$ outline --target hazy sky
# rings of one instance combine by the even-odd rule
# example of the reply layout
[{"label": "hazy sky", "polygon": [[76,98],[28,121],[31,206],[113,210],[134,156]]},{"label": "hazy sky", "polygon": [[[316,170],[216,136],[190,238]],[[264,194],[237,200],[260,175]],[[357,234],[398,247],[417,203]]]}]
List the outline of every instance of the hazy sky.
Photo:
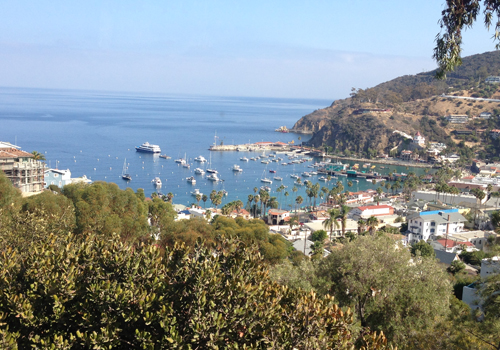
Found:
[{"label": "hazy sky", "polygon": [[[291,0],[169,1],[87,0],[83,1],[35,0],[1,0],[0,23],[0,86],[40,87],[215,95],[323,98],[331,99],[348,97],[351,87],[366,88],[402,75],[419,73],[437,67],[431,58],[435,36],[439,31],[438,20],[445,1],[357,0]],[[485,31],[480,20],[474,29],[467,31],[464,40],[464,56],[493,50],[492,32]]]}]

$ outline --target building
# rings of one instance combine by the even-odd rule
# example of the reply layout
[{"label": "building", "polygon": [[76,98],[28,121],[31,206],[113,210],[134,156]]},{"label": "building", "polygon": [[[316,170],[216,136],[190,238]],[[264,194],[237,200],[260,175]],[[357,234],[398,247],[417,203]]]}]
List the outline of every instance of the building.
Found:
[{"label": "building", "polygon": [[286,217],[290,216],[290,212],[286,210],[274,209],[270,209],[268,210],[268,214],[267,223],[270,225],[276,225],[283,224]]},{"label": "building", "polygon": [[481,262],[480,276],[483,283],[474,283],[470,285],[463,287],[462,301],[469,305],[472,310],[476,310],[481,308],[481,301],[480,292],[485,280],[492,275],[500,273],[500,257],[496,256],[489,259],[483,259]]},{"label": "building", "polygon": [[84,175],[79,178],[71,178],[71,171],[68,169],[64,170],[54,169],[47,169],[44,173],[44,188],[48,188],[51,185],[55,185],[61,188],[68,184],[77,183],[90,183],[93,182]]},{"label": "building", "polygon": [[490,137],[494,139],[497,139],[500,135],[500,129],[494,129],[490,131]]},{"label": "building", "polygon": [[449,115],[444,118],[450,123],[455,124],[463,124],[468,122],[469,121],[469,117],[466,115]]},{"label": "building", "polygon": [[[484,204],[487,199],[486,197],[480,202],[474,195],[461,193],[459,194],[439,193],[435,191],[427,191],[421,190],[419,191],[415,191],[411,193],[411,198],[416,201],[421,200],[428,202],[439,201],[442,203],[447,204],[454,206],[469,207],[467,208],[474,207],[478,204]],[[460,183],[458,187],[456,182],[450,182],[448,185],[456,187],[459,189],[468,190],[472,189],[475,186],[470,183]],[[476,186],[479,188],[484,188],[481,186]]]},{"label": "building", "polygon": [[469,252],[472,251],[477,251],[478,249],[474,247],[473,243],[466,241],[456,241],[449,238],[447,239],[439,239],[431,242],[431,246],[437,251],[444,251],[446,252],[460,254],[464,249]]},{"label": "building", "polygon": [[492,117],[492,113],[488,112],[483,112],[479,114],[478,118],[487,120],[491,118]]},{"label": "building", "polygon": [[425,137],[418,132],[417,132],[414,137],[413,140],[413,144],[415,144],[421,147],[425,147]]},{"label": "building", "polygon": [[463,231],[464,225],[467,220],[458,211],[458,209],[447,209],[449,210],[435,211],[429,211],[412,214],[407,218],[408,222],[408,239],[410,244],[419,242],[421,240],[426,241],[430,239],[434,239],[438,236],[442,236],[449,235]]},{"label": "building", "polygon": [[351,211],[353,217],[359,217],[363,219],[366,219],[372,216],[379,217],[381,216],[392,215],[394,214],[394,209],[392,206],[388,205],[376,205],[372,206],[362,206],[355,208]]},{"label": "building", "polygon": [[488,76],[485,80],[486,83],[495,84],[496,84],[500,83],[500,76]]},{"label": "building", "polygon": [[34,158],[33,154],[23,151],[19,147],[6,142],[0,142],[0,170],[2,170],[12,183],[14,187],[19,189],[22,193],[25,196],[38,193],[42,191],[44,187],[44,177],[45,163],[32,159]]}]

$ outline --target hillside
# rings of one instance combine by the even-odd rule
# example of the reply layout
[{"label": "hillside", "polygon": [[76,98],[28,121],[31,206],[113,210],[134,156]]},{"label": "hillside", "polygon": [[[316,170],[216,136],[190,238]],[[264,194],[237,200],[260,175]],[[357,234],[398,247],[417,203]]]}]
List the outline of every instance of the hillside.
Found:
[{"label": "hillside", "polygon": [[[397,152],[405,148],[404,137],[393,131],[400,131],[413,136],[418,130],[430,141],[446,143],[450,151],[465,154],[469,157],[490,158],[498,157],[499,145],[489,138],[489,130],[500,127],[497,116],[488,120],[477,118],[482,112],[490,112],[495,116],[500,115],[500,102],[492,101],[460,99],[452,97],[466,97],[500,99],[499,85],[484,83],[485,78],[490,75],[500,75],[500,51],[495,51],[464,58],[462,66],[442,81],[434,79],[433,71],[410,76],[400,77],[365,90],[353,89],[351,97],[336,101],[329,107],[315,111],[296,122],[292,129],[298,132],[313,132],[313,137],[309,142],[313,147],[329,146],[337,153],[351,153],[369,157]],[[469,115],[472,120],[467,124],[449,124],[443,117],[451,114]],[[457,135],[457,131],[467,131],[467,135]]]}]

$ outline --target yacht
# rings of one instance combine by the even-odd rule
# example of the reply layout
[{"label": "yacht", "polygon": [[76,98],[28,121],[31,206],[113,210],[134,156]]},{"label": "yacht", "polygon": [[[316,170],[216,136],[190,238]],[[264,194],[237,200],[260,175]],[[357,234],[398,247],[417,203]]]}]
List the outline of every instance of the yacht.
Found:
[{"label": "yacht", "polygon": [[269,173],[276,173],[276,170],[269,170]]},{"label": "yacht", "polygon": [[125,158],[123,167],[122,176],[121,174],[122,179],[126,180],[127,181],[131,181],[132,179],[131,175],[127,172],[128,169],[126,165],[126,158]]},{"label": "yacht", "polygon": [[207,162],[206,158],[205,158],[201,155],[199,156],[194,158],[194,160],[198,162],[203,163]]},{"label": "yacht", "polygon": [[141,145],[142,146],[135,147],[137,152],[154,153],[161,153],[161,150],[159,146],[150,144],[147,142],[146,142]]},{"label": "yacht", "polygon": [[158,156],[161,158],[167,159],[171,159],[171,157],[165,154],[163,155]]},{"label": "yacht", "polygon": [[271,190],[272,189],[268,186],[261,186],[260,189],[265,191],[270,192]]},{"label": "yacht", "polygon": [[276,176],[275,175],[274,180],[278,181],[282,181],[284,179],[282,177]]},{"label": "yacht", "polygon": [[235,172],[242,172],[243,170],[240,166],[235,164],[232,169],[234,173]]},{"label": "yacht", "polygon": [[196,184],[196,179],[192,176],[187,178],[187,182],[191,183],[192,184]]},{"label": "yacht", "polygon": [[205,173],[205,171],[204,170],[200,168],[196,168],[194,171],[195,174],[204,175]]},{"label": "yacht", "polygon": [[315,171],[312,171],[308,173],[311,175],[317,175],[319,174]]},{"label": "yacht", "polygon": [[295,179],[299,179],[301,177],[299,175],[295,174],[291,174],[290,177]]},{"label": "yacht", "polygon": [[267,160],[262,160],[261,163],[264,164],[268,164],[271,163]]},{"label": "yacht", "polygon": [[250,160],[255,161],[258,159],[254,157],[251,157]]},{"label": "yacht", "polygon": [[186,163],[185,163],[181,165],[183,166],[182,167],[186,168],[190,168],[190,164]]},{"label": "yacht", "polygon": [[217,175],[216,173],[211,173],[211,174],[207,176],[207,179],[211,181],[215,181],[216,182],[220,180]]},{"label": "yacht", "polygon": [[214,169],[207,169],[206,172],[213,174],[218,174],[218,171]]},{"label": "yacht", "polygon": [[328,182],[326,181],[328,181],[328,178],[324,176],[322,176],[317,179],[320,181]]},{"label": "yacht", "polygon": [[199,189],[194,189],[191,193],[191,195],[196,197],[198,195],[203,196],[203,192],[202,194]]},{"label": "yacht", "polygon": [[183,158],[178,158],[180,159],[176,159],[175,162],[180,164],[182,165],[186,164],[186,160]]},{"label": "yacht", "polygon": [[268,183],[272,184],[272,180],[266,177],[265,177],[261,179],[261,182]]},{"label": "yacht", "polygon": [[240,160],[242,161],[246,161],[247,162],[250,160],[246,157],[241,157]]},{"label": "yacht", "polygon": [[157,187],[161,187],[162,185],[161,179],[159,177],[155,177],[152,181],[155,185]]},{"label": "yacht", "polygon": [[304,177],[311,177],[311,174],[308,172],[303,172],[302,175]]}]

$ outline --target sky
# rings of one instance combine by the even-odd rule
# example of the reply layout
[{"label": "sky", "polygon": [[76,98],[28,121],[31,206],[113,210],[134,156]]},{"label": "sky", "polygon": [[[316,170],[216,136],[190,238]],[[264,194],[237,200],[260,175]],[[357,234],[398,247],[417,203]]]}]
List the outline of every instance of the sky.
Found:
[{"label": "sky", "polygon": [[[335,99],[348,97],[352,87],[364,89],[403,75],[415,74],[437,68],[432,56],[436,35],[440,30],[438,22],[445,0],[402,1],[398,0],[285,0],[206,0],[150,1],[108,0],[65,1],[55,0],[2,0],[0,15],[0,86],[142,92],[203,95]],[[493,31],[487,32],[480,20],[473,28],[466,31],[464,37],[463,56],[494,50]]]}]

